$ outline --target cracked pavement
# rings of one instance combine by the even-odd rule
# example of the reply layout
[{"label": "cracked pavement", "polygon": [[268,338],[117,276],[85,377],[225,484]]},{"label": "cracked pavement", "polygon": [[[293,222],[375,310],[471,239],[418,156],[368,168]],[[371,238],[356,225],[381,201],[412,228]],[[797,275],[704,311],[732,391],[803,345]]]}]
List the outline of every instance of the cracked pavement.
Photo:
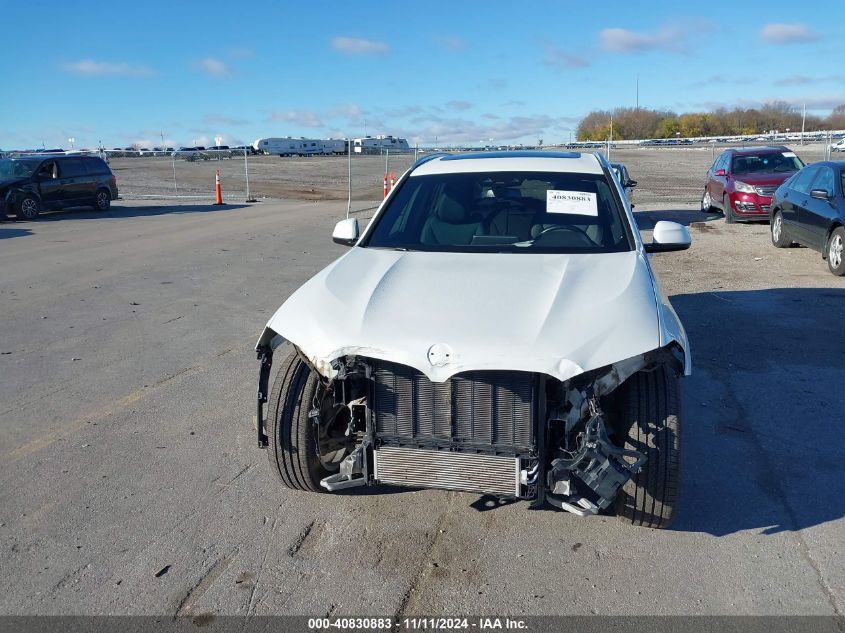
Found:
[{"label": "cracked pavement", "polygon": [[294,493],[281,488],[256,444],[252,423],[258,366],[252,348],[263,325],[279,304],[307,278],[344,251],[330,240],[331,227],[345,212],[345,203],[277,201],[224,206],[118,201],[110,212],[73,211],[47,216],[37,223],[0,224],[0,561],[0,614],[309,614],[637,614],[842,614],[845,604],[844,412],[845,350],[845,280],[831,277],[819,255],[805,249],[774,250],[765,225],[732,225],[687,209],[638,213],[643,229],[666,217],[693,223],[693,248],[655,256],[653,263],[691,338],[695,373],[684,386],[682,510],[673,530],[655,531],[627,527],[610,516],[582,519],[555,511],[532,511],[522,502],[480,512],[472,506],[478,495],[442,491],[352,490],[336,495]]}]

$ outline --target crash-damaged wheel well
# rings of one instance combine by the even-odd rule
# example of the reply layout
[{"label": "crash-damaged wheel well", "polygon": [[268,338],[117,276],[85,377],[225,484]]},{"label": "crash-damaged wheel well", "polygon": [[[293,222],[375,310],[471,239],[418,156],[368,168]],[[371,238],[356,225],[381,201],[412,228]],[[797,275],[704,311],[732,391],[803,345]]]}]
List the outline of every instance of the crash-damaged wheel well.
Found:
[{"label": "crash-damaged wheel well", "polygon": [[[314,404],[310,416],[315,438],[350,439],[337,470],[321,484],[329,490],[379,481],[379,457],[381,457],[381,478],[392,484],[393,470],[400,466],[413,470],[412,457],[423,459],[427,471],[463,470],[471,475],[462,479],[460,471],[450,477],[416,478],[409,475],[401,483],[494,492],[502,497],[532,498],[537,505],[549,501],[577,514],[590,514],[609,506],[623,485],[644,465],[647,455],[625,447],[632,422],[624,410],[623,397],[641,374],[660,371],[675,377],[683,373],[685,352],[675,343],[669,346],[584,373],[562,382],[547,376],[525,372],[464,372],[443,383],[433,383],[413,368],[361,356],[346,356],[331,361],[331,378],[324,377],[299,349],[287,343],[286,347],[319,381],[320,404]],[[267,447],[270,422],[264,415],[274,349],[285,340],[270,330],[259,343],[258,356],[261,361],[258,398],[258,444]],[[484,472],[472,472],[473,462],[462,461],[454,454],[484,456],[476,462],[491,471],[510,464],[519,471],[509,484],[508,476],[485,480]]]}]

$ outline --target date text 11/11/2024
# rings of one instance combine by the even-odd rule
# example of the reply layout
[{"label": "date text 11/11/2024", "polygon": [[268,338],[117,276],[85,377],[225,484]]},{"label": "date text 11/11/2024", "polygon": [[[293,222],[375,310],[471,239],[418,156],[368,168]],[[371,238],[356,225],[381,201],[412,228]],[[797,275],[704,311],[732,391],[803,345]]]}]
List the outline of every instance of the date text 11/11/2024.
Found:
[{"label": "date text 11/11/2024", "polygon": [[478,630],[482,631],[505,630],[524,630],[528,628],[527,623],[521,619],[490,617],[480,617],[476,619],[465,618],[427,617],[411,617],[394,620],[390,618],[314,618],[308,620],[308,630],[366,630],[377,631],[386,630],[409,631],[427,630],[431,631],[448,630]]}]

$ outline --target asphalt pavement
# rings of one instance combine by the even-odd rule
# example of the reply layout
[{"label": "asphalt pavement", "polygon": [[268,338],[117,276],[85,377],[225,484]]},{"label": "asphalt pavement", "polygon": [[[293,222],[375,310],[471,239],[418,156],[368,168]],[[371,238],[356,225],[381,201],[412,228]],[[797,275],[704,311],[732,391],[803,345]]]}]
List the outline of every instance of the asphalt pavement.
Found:
[{"label": "asphalt pavement", "polygon": [[654,265],[690,335],[695,373],[684,384],[682,508],[672,531],[628,527],[611,517],[580,518],[556,511],[532,511],[522,502],[486,509],[474,494],[380,488],[334,495],[287,492],[273,477],[252,425],[258,365],[252,348],[266,320],[294,289],[345,250],[330,239],[333,223],[345,215],[345,203],[268,201],[220,207],[163,201],[118,202],[106,215],[84,210],[52,214],[40,220],[0,226],[0,614],[290,614],[320,615],[468,614],[842,614],[845,609],[845,459],[845,327],[845,280],[830,276],[820,256],[805,249],[775,250],[768,241],[768,227],[732,225],[689,209],[658,209],[640,214],[643,229],[668,216],[691,224],[694,242],[689,252],[655,255]]}]

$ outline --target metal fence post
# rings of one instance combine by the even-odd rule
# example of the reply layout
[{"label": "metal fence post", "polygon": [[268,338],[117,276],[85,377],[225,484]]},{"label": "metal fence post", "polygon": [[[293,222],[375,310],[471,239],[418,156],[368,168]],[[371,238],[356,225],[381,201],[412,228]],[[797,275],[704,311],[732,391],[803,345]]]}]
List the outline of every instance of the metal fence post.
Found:
[{"label": "metal fence post", "polygon": [[246,203],[256,202],[256,200],[251,196],[250,192],[250,188],[248,166],[248,151],[246,145],[244,148],[245,171],[246,187]]},{"label": "metal fence post", "polygon": [[348,194],[347,211],[346,218],[348,219],[351,212],[352,183],[351,156],[352,158],[352,143],[351,139],[347,142],[348,156]]}]

